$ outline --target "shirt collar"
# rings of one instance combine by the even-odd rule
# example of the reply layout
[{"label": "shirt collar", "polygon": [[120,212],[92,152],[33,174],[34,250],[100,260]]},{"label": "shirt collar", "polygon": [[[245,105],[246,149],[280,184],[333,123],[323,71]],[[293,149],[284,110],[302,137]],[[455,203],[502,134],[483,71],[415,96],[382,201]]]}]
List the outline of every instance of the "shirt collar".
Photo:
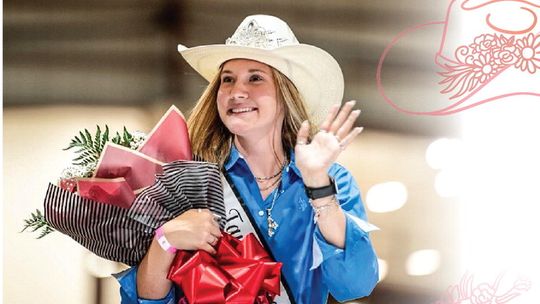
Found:
[{"label": "shirt collar", "polygon": [[[228,158],[224,165],[225,170],[228,171],[237,163],[239,159],[243,158],[243,157],[233,143],[231,146],[231,150]],[[291,149],[290,152],[290,162],[285,168],[287,172],[291,170],[299,177],[301,177],[301,174],[295,163],[295,154],[293,149]]]},{"label": "shirt collar", "polygon": [[231,146],[231,147],[229,156],[227,160],[224,165],[225,170],[228,171],[229,171],[232,166],[241,158],[243,158],[242,156],[237,149],[233,143]]}]

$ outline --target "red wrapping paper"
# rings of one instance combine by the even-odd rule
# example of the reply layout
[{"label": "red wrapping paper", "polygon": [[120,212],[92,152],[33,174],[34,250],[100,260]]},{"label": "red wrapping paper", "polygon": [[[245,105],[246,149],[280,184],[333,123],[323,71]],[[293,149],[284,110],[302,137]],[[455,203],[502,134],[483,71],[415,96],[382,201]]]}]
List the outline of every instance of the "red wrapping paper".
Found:
[{"label": "red wrapping paper", "polygon": [[[137,194],[155,182],[155,175],[162,172],[162,164],[178,160],[192,160],[191,149],[186,123],[182,114],[175,106],[171,106],[150,133],[145,141],[137,151],[133,150],[111,143],[106,144],[92,178],[83,178],[77,179],[77,191],[80,196],[101,202],[125,208],[129,208]],[[60,185],[72,192],[73,185],[67,181],[63,181]]]},{"label": "red wrapping paper", "polygon": [[172,106],[160,120],[154,128],[149,134],[145,142],[138,150],[138,151],[155,159],[165,162],[170,162],[178,160],[190,160],[192,155],[189,139],[187,125],[181,112],[176,107]]},{"label": "red wrapping paper", "polygon": [[59,182],[59,187],[73,193],[74,192],[76,192],[77,188],[77,180],[73,178],[61,178]]},{"label": "red wrapping paper", "polygon": [[149,186],[155,182],[155,174],[162,172],[162,163],[141,153],[119,145],[109,143],[104,146],[103,154],[94,173],[94,177],[113,179],[117,177],[123,177],[131,189],[140,189]]},{"label": "red wrapping paper", "polygon": [[253,234],[248,234],[243,240],[239,240],[223,232],[221,240],[217,243],[217,254],[213,256],[204,251],[180,251],[176,256],[169,271],[168,278],[180,286],[190,304],[253,303],[261,304],[272,303],[273,298],[280,293],[280,279],[281,263],[272,261],[267,253]]},{"label": "red wrapping paper", "polygon": [[124,178],[110,179],[91,178],[89,179],[81,179],[77,180],[77,188],[81,196],[103,203],[116,205],[125,208],[129,208],[130,202],[135,199],[135,195]]}]

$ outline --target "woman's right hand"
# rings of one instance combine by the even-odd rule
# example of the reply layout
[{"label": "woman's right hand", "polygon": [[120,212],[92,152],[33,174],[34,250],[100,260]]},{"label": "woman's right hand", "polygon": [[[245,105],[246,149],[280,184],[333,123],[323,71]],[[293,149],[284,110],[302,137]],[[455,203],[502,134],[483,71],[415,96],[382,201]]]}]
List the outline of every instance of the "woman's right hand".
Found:
[{"label": "woman's right hand", "polygon": [[221,236],[219,225],[215,215],[209,209],[193,209],[185,212],[179,216],[168,222],[163,225],[164,234],[171,245],[178,249],[187,250],[203,250],[211,254],[215,254],[216,250],[213,248]]}]

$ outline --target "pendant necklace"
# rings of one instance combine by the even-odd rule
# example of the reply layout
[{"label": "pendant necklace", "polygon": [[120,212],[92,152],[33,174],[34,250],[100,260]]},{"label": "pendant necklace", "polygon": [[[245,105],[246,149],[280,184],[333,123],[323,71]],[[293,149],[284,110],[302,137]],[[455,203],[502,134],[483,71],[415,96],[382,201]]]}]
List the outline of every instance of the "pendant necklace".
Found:
[{"label": "pendant necklace", "polygon": [[266,209],[267,214],[268,234],[269,237],[272,237],[277,229],[279,225],[277,223],[272,217],[272,211],[274,207],[278,195],[279,189],[279,185],[277,186],[275,190],[270,208]]}]

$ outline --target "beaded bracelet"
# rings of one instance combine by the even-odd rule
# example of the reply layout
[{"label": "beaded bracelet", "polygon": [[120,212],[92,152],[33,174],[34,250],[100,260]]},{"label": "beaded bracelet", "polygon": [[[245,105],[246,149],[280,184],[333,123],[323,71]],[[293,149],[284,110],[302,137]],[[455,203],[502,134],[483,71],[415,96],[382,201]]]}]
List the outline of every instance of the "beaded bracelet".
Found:
[{"label": "beaded bracelet", "polygon": [[310,200],[310,203],[313,209],[314,213],[314,221],[315,225],[317,223],[319,218],[323,211],[335,206],[339,206],[337,203],[336,197],[337,196],[333,195],[331,201],[321,206],[315,206],[312,204],[312,200]]}]

